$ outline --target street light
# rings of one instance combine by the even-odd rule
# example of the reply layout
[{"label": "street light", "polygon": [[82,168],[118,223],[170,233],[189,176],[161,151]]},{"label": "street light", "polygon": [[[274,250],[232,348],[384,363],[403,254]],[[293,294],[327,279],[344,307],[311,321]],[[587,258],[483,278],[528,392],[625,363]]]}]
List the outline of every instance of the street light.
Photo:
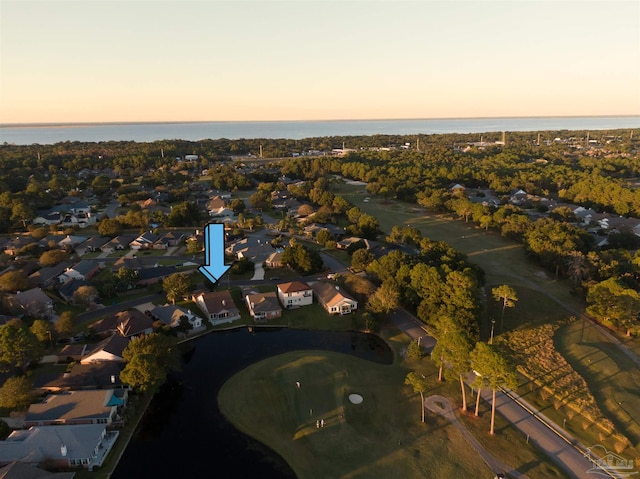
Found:
[{"label": "street light", "polygon": [[491,331],[490,335],[489,344],[491,344],[493,343],[494,331],[495,319],[492,318],[491,321]]}]

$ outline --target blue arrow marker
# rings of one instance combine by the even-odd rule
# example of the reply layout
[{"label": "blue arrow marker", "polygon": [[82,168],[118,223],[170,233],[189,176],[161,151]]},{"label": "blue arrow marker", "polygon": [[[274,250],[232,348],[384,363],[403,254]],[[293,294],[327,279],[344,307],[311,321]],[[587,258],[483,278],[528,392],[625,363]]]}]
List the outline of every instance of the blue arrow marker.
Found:
[{"label": "blue arrow marker", "polygon": [[198,268],[201,273],[214,284],[220,279],[229,268],[224,262],[224,224],[206,224],[204,231],[205,264]]}]

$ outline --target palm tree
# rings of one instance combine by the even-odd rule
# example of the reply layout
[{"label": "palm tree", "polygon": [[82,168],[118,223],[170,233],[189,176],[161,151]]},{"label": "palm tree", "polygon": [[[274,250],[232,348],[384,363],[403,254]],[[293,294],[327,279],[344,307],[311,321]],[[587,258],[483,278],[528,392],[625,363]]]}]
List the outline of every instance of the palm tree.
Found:
[{"label": "palm tree", "polygon": [[579,284],[589,275],[589,265],[584,254],[582,252],[574,250],[569,253],[566,259],[567,275],[573,279],[575,284]]},{"label": "palm tree", "polygon": [[502,302],[502,309],[500,327],[500,331],[502,331],[505,308],[509,307],[515,307],[515,304],[518,300],[517,294],[514,288],[508,285],[501,285],[492,289],[492,293],[495,300]]},{"label": "palm tree", "polygon": [[428,385],[427,379],[423,375],[419,375],[414,372],[409,372],[405,379],[405,384],[413,387],[414,391],[420,394],[421,402],[421,409],[422,413],[421,420],[423,424],[425,422],[424,401],[424,391],[427,389]]},{"label": "palm tree", "polygon": [[470,355],[472,367],[478,378],[474,383],[478,390],[478,397],[476,405],[476,416],[478,413],[478,405],[481,387],[490,387],[492,390],[492,409],[490,429],[489,433],[492,435],[495,433],[495,414],[496,394],[497,388],[503,388],[514,389],[517,385],[517,378],[515,369],[504,355],[494,348],[494,346],[479,341]]},{"label": "palm tree", "polygon": [[442,316],[437,325],[438,332],[437,341],[432,353],[432,357],[434,361],[439,367],[438,382],[442,381],[443,375],[443,369],[446,377],[460,381],[462,400],[462,410],[467,411],[466,393],[464,381],[464,377],[470,371],[470,353],[472,349],[472,342],[467,333],[461,328],[449,317]]}]

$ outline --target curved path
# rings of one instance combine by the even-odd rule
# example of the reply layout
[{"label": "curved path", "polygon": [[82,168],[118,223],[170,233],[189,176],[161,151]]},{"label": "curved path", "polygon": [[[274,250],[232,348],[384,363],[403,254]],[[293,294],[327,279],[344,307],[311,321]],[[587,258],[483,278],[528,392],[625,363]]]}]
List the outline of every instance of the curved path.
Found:
[{"label": "curved path", "polygon": [[445,397],[437,395],[429,396],[424,399],[424,407],[433,412],[442,416],[451,422],[461,433],[467,441],[478,453],[491,470],[497,473],[501,472],[506,473],[508,478],[516,478],[527,479],[529,477],[512,468],[490,454],[465,427],[459,420],[449,399]]},{"label": "curved path", "polygon": [[[496,411],[512,424],[540,448],[543,452],[560,466],[573,478],[585,479],[597,477],[618,477],[601,468],[595,466],[585,455],[586,448],[525,401],[513,393],[498,391],[496,397]],[[401,315],[397,312],[388,316],[396,326],[404,331],[413,339],[421,338],[422,344],[436,343],[433,337],[429,336],[422,323],[405,311]],[[498,468],[493,470],[497,472],[510,470],[513,477],[526,477],[509,467],[502,464],[497,464]],[[445,406],[436,406],[436,412],[443,415],[443,409],[451,421],[451,413],[457,422],[453,409],[449,411]],[[491,390],[483,390],[481,396],[486,402],[491,403]],[[490,468],[494,466],[485,459]],[[429,407],[426,400],[425,407]]]}]

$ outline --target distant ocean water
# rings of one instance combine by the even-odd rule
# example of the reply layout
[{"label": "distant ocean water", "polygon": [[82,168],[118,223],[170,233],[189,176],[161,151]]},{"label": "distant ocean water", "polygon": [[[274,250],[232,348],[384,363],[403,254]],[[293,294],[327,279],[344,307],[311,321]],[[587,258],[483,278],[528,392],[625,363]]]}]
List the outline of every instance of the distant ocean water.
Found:
[{"label": "distant ocean water", "polygon": [[92,142],[113,141],[126,141],[147,142],[176,139],[195,141],[206,139],[247,139],[260,138],[275,139],[279,138],[294,139],[333,136],[351,136],[384,134],[399,135],[461,133],[475,133],[513,131],[600,130],[628,128],[640,128],[640,116],[607,116],[603,117],[542,117],[447,119],[362,120],[308,121],[187,122],[163,123],[101,123],[79,124],[14,125],[0,124],[0,144],[6,143],[19,145],[42,144],[51,144],[68,141]]}]

